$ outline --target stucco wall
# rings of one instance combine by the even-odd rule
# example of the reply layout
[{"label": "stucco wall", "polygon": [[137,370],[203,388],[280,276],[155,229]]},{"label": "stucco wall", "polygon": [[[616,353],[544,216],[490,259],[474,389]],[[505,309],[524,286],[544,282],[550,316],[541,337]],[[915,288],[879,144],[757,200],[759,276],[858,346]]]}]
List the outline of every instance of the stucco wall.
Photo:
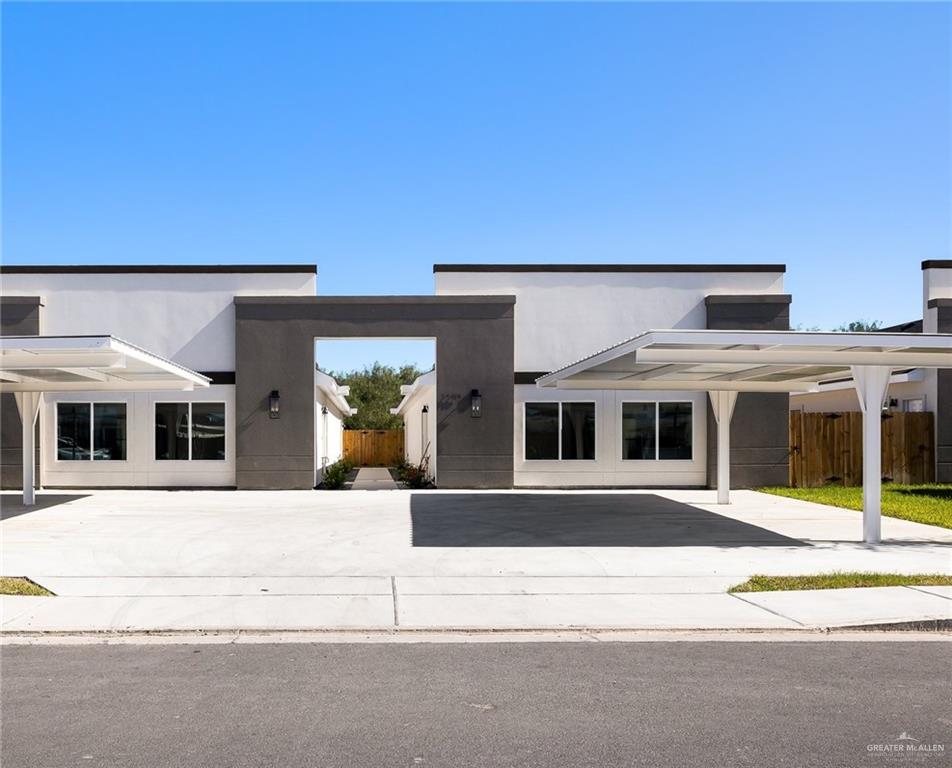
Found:
[{"label": "stucco wall", "polygon": [[[425,382],[416,388],[406,403],[403,410],[405,456],[408,462],[420,465],[425,451],[428,458],[428,470],[431,477],[436,478],[437,403],[435,380],[435,374],[426,374],[430,378],[423,377]],[[421,411],[425,405],[428,409],[426,415]]]},{"label": "stucco wall", "polygon": [[235,371],[233,297],[243,295],[316,295],[316,274],[312,271],[295,273],[92,273],[3,273],[2,296],[34,295],[42,297],[44,305],[41,333],[48,335],[113,335],[197,371]]},{"label": "stucco wall", "polygon": [[[765,393],[743,392],[738,395],[731,423],[731,487],[783,486],[789,483],[789,396],[785,393]],[[716,330],[789,330],[790,296],[739,295],[730,297],[712,295],[707,301],[707,327]],[[708,405],[708,483],[713,484],[717,476],[716,425],[710,405]]]},{"label": "stucco wall", "polygon": [[439,271],[435,271],[435,290],[438,295],[475,294],[503,294],[516,296],[515,327],[515,371],[549,372],[646,330],[666,328],[706,328],[705,297],[712,294],[776,294],[784,292],[782,268],[769,272],[721,272],[714,264],[709,272],[590,272]]},{"label": "stucco wall", "polygon": [[[437,363],[437,456],[441,487],[479,487],[504,488],[512,486],[513,342],[513,297],[486,297],[397,296],[393,297],[236,298],[238,487],[245,488],[311,488],[314,471],[314,397],[313,392],[314,340],[322,338],[435,338]],[[267,394],[276,388],[282,395],[282,418],[268,419]],[[483,403],[482,418],[470,417],[470,391],[479,389]]]},{"label": "stucco wall", "polygon": [[[13,394],[1,394],[0,399],[0,489],[22,489],[22,424]],[[38,296],[20,296],[12,300],[0,298],[0,335],[36,335],[40,330],[42,309]],[[40,466],[40,441],[35,439],[36,453],[35,477],[38,485],[42,482]],[[40,435],[40,426],[44,421],[41,413],[36,428],[36,435]]]}]

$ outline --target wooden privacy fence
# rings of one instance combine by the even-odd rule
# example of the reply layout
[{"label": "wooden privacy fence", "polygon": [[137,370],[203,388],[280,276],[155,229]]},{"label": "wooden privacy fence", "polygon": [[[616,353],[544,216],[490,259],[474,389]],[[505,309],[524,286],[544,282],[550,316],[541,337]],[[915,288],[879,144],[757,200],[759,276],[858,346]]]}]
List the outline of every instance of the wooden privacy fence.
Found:
[{"label": "wooden privacy fence", "polygon": [[[863,425],[861,412],[824,413],[809,413],[790,411],[790,445],[789,484],[794,487],[814,487],[832,484],[848,486],[862,486]],[[898,413],[885,413],[882,418],[882,475],[884,480],[900,483],[934,483],[935,472],[934,455],[934,426],[932,413]]]},{"label": "wooden privacy fence", "polygon": [[404,429],[389,429],[387,430],[344,430],[343,435],[343,457],[357,466],[395,466],[404,455]]}]

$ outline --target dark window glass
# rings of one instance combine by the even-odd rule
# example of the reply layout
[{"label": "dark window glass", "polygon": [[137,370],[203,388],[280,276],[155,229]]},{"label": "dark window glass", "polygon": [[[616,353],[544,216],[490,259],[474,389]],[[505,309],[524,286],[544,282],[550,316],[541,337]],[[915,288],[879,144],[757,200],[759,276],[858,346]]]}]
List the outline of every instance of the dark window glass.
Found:
[{"label": "dark window glass", "polygon": [[559,403],[525,403],[525,456],[526,460],[558,459],[559,440],[558,427]]},{"label": "dark window glass", "polygon": [[655,422],[656,408],[656,403],[627,402],[622,404],[622,418],[623,460],[654,460],[656,456],[656,426]]},{"label": "dark window glass", "polygon": [[188,420],[188,403],[156,403],[155,408],[155,459],[160,460],[185,460],[189,459],[188,450],[189,427]]},{"label": "dark window glass", "polygon": [[192,403],[192,460],[225,460],[225,408],[223,403]]},{"label": "dark window glass", "polygon": [[94,404],[93,409],[94,420],[93,439],[93,460],[126,460],[126,405],[122,403],[108,403],[106,404]]},{"label": "dark window glass", "polygon": [[595,403],[562,403],[562,460],[593,460],[595,456]]},{"label": "dark window glass", "polygon": [[659,459],[674,459],[679,460],[692,458],[692,404],[688,402],[660,402],[658,406],[659,432]]},{"label": "dark window glass", "polygon": [[59,460],[90,460],[90,403],[57,403],[57,456]]}]

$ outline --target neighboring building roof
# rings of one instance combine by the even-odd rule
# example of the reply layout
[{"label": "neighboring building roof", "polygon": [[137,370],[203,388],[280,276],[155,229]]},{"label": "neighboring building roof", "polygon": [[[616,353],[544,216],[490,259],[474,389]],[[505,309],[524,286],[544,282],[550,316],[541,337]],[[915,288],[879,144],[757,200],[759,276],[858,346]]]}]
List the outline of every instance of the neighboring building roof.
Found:
[{"label": "neighboring building roof", "polygon": [[436,370],[434,369],[417,377],[411,385],[402,385],[400,390],[403,397],[397,407],[389,409],[392,415],[401,415],[415,396],[423,390],[427,388],[436,386]]},{"label": "neighboring building roof", "polygon": [[563,272],[574,273],[614,273],[629,272],[640,273],[660,272],[703,273],[736,272],[785,273],[786,264],[434,264],[433,273],[448,272],[483,272],[496,273],[519,272],[556,273]]},{"label": "neighboring building roof", "polygon": [[887,333],[921,333],[923,329],[923,321],[919,319],[903,323],[878,329],[878,332]]},{"label": "neighboring building roof", "polygon": [[260,273],[290,273],[317,274],[317,265],[289,264],[242,264],[240,265],[8,265],[0,266],[0,274],[211,274],[234,273],[239,274]]},{"label": "neighboring building roof", "polygon": [[326,394],[335,407],[345,416],[356,415],[357,409],[351,407],[346,399],[350,394],[350,387],[345,385],[341,385],[331,376],[317,368],[315,374],[315,386]]},{"label": "neighboring building roof", "polygon": [[122,391],[143,390],[191,390],[197,387],[208,387],[211,379],[182,366],[115,337],[104,335],[96,336],[0,336],[0,392]]}]

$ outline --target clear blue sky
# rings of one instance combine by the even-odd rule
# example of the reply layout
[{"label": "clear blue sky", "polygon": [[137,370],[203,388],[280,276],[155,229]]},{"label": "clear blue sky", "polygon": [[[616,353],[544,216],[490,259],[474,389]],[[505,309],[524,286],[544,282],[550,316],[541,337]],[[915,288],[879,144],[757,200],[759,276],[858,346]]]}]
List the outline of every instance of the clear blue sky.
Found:
[{"label": "clear blue sky", "polygon": [[430,293],[433,262],[786,262],[795,323],[830,327],[861,316],[897,323],[920,315],[920,260],[951,257],[952,237],[950,6],[946,4],[484,4],[480,5],[30,4],[2,4],[3,256],[5,264],[317,262],[320,293]]}]

